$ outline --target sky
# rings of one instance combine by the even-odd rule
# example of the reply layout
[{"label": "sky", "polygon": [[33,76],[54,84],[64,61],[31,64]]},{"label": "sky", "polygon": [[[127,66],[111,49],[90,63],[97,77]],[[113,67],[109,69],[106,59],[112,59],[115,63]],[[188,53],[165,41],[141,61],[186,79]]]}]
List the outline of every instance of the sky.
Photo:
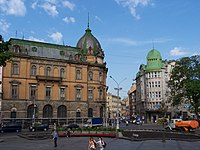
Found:
[{"label": "sky", "polygon": [[[89,24],[93,35],[98,39],[105,54],[105,60],[108,69],[107,80],[108,91],[117,96],[117,91],[114,90],[119,83],[120,89],[120,97],[125,98],[133,82],[141,64],[146,64],[146,57],[149,51],[154,48],[160,52],[163,60],[175,60],[184,57],[188,57],[194,55],[200,55],[200,0],[0,0],[0,33],[6,42],[11,38],[15,38],[38,41],[71,46],[75,46],[84,33],[88,23],[88,15],[89,17]],[[114,79],[110,78],[111,75]]]}]

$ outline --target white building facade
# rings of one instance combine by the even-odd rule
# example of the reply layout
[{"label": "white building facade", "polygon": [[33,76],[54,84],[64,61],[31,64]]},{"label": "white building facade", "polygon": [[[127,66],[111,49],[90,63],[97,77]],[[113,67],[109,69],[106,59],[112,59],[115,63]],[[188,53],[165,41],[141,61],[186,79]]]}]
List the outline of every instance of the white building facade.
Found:
[{"label": "white building facade", "polygon": [[136,111],[137,115],[145,117],[145,121],[148,122],[156,122],[158,118],[172,114],[171,113],[171,103],[169,100],[169,94],[170,92],[167,84],[170,78],[170,75],[172,70],[175,65],[175,61],[163,61],[160,52],[154,49],[153,49],[148,53],[147,58],[147,63],[145,66],[144,64],[140,65],[139,72],[137,73],[136,80],[136,101],[139,102],[136,107]]}]

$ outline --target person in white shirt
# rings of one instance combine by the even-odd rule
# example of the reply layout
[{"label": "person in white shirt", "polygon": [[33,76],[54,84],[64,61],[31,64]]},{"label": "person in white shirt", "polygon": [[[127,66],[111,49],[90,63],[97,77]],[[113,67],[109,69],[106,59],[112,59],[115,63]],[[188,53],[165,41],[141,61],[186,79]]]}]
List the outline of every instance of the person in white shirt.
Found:
[{"label": "person in white shirt", "polygon": [[104,150],[104,146],[105,144],[102,138],[100,137],[99,137],[97,142],[96,143],[98,144],[99,150]]}]

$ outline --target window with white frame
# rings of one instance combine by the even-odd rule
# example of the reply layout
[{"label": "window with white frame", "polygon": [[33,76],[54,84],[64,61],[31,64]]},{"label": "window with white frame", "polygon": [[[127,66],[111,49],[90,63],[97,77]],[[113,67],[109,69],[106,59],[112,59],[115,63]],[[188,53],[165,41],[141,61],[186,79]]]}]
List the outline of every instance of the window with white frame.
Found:
[{"label": "window with white frame", "polygon": [[93,89],[88,89],[88,100],[91,101],[93,100]]},{"label": "window with white frame", "polygon": [[77,101],[81,101],[81,88],[76,88],[76,99]]},{"label": "window with white frame", "polygon": [[60,97],[61,99],[65,98],[65,89],[66,88],[62,87],[60,89]]}]

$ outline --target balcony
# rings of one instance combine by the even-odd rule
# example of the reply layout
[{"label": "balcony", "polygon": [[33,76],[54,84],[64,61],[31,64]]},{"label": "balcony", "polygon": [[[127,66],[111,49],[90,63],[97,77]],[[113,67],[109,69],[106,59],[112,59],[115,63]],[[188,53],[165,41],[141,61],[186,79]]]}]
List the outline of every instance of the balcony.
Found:
[{"label": "balcony", "polygon": [[38,81],[49,81],[53,82],[51,81],[57,82],[61,82],[62,80],[62,78],[60,77],[47,76],[43,75],[45,76],[37,75],[36,78]]}]

